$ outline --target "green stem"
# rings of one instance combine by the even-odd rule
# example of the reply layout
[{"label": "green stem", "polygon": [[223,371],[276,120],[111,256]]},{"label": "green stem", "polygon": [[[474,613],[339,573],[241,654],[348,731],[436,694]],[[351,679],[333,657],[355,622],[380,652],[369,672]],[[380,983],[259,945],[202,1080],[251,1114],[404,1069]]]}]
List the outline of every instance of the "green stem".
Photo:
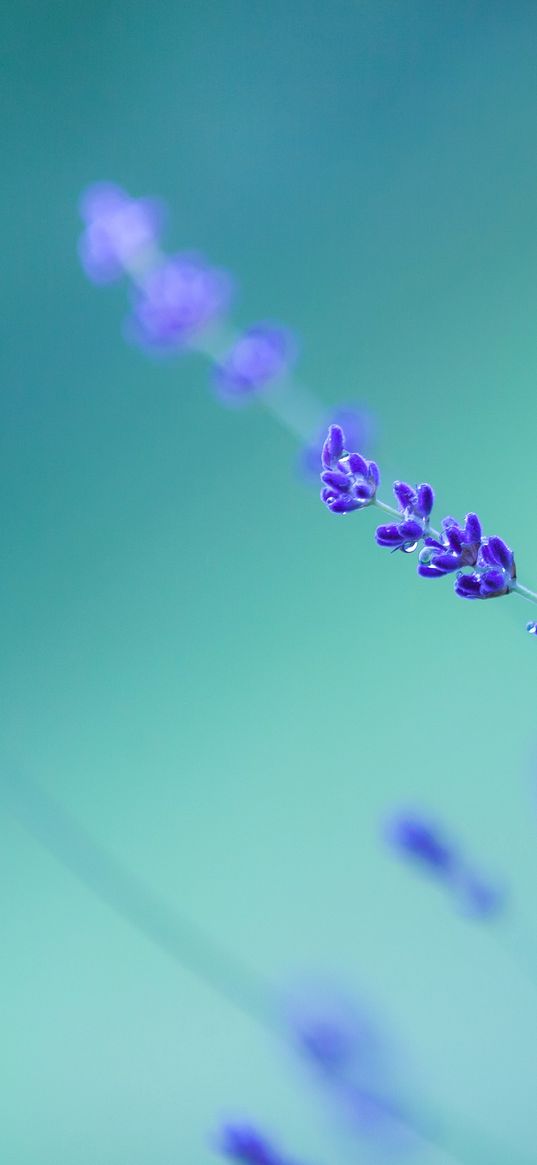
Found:
[{"label": "green stem", "polygon": [[537,593],[524,586],[518,582],[514,582],[510,589],[514,592],[518,593],[524,598],[533,603],[537,603]]}]

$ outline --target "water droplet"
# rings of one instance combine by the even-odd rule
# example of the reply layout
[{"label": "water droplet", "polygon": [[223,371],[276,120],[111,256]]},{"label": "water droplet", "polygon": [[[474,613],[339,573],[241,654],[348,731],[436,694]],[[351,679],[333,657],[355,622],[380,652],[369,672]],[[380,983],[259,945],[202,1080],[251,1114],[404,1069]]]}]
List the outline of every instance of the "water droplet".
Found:
[{"label": "water droplet", "polygon": [[527,624],[526,629],[529,634],[537,635],[537,623],[532,621]]},{"label": "water droplet", "polygon": [[401,547],[402,552],[408,554],[414,553],[418,545],[418,541],[413,543],[407,543]]}]

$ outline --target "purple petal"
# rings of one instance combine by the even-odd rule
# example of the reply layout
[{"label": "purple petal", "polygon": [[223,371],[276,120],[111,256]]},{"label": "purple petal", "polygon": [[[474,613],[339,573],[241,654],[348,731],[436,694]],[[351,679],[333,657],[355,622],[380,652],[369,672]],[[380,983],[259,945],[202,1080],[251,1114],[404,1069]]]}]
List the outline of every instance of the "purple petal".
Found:
[{"label": "purple petal", "polygon": [[347,475],[341,472],[334,470],[325,470],[321,475],[321,481],[326,485],[331,487],[337,491],[349,492],[351,481]]},{"label": "purple petal", "polygon": [[460,574],[455,581],[455,592],[460,597],[470,599],[477,599],[481,598],[480,587],[480,581],[479,576],[475,575]]},{"label": "purple petal", "polygon": [[326,443],[330,452],[330,455],[333,461],[337,461],[341,456],[345,448],[345,435],[341,426],[334,424],[329,427],[327,439]]},{"label": "purple petal", "polygon": [[481,541],[482,531],[480,520],[476,514],[471,512],[466,515],[464,538],[465,541],[469,543],[478,543]]},{"label": "purple petal", "polygon": [[489,547],[495,561],[507,571],[511,569],[513,561],[513,554],[504,541],[499,536],[494,536],[489,539]]},{"label": "purple petal", "polygon": [[434,503],[434,492],[431,486],[427,483],[423,483],[417,487],[417,502],[416,511],[421,517],[428,518],[432,510]]},{"label": "purple petal", "polygon": [[391,548],[400,546],[405,541],[401,534],[399,526],[395,524],[388,524],[377,527],[375,533],[375,537],[378,545]]},{"label": "purple petal", "polygon": [[352,473],[366,477],[368,476],[369,468],[367,462],[359,453],[355,452],[350,454],[348,460],[349,468]]},{"label": "purple petal", "polygon": [[416,502],[416,491],[408,484],[401,481],[395,481],[393,484],[393,492],[402,510],[408,509],[410,507]]}]

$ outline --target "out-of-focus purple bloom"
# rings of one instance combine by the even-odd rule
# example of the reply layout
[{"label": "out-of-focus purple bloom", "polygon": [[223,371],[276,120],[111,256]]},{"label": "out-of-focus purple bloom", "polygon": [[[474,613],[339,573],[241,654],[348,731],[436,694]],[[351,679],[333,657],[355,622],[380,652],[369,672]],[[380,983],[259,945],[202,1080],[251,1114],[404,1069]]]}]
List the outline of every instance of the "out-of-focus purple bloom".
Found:
[{"label": "out-of-focus purple bloom", "polygon": [[215,382],[217,390],[226,401],[237,401],[261,390],[288,370],[294,359],[296,351],[296,343],[289,332],[283,328],[269,323],[261,323],[251,327],[240,336],[226,355],[217,365],[215,371]]},{"label": "out-of-focus purple bloom", "polygon": [[128,322],[128,331],[135,340],[144,346],[158,351],[175,350],[187,345],[195,335],[227,309],[231,296],[231,278],[224,272],[209,266],[202,256],[192,253],[185,253],[172,256],[150,271],[136,289],[134,293],[132,316]]},{"label": "out-of-focus purple bloom", "polygon": [[323,425],[310,443],[304,446],[299,455],[299,468],[308,477],[318,477],[323,445],[329,425],[334,424],[338,426],[345,432],[346,442],[351,449],[363,449],[366,453],[370,452],[375,438],[376,423],[372,413],[366,408],[358,404],[354,405],[350,404],[340,406],[328,415]]},{"label": "out-of-focus purple bloom", "polygon": [[460,597],[468,599],[485,599],[499,597],[510,592],[513,583],[516,579],[516,571],[513,553],[503,540],[496,535],[482,541],[473,573],[469,574],[459,573],[455,583],[455,591]]},{"label": "out-of-focus purple bloom", "polygon": [[225,1156],[241,1165],[291,1165],[267,1140],[261,1133],[252,1126],[245,1124],[229,1123],[222,1130],[217,1145],[221,1153]]},{"label": "out-of-focus purple bloom", "polygon": [[397,852],[409,858],[431,875],[443,881],[464,913],[475,918],[484,919],[495,917],[505,905],[505,891],[475,872],[458,849],[448,841],[438,827],[419,814],[406,812],[398,814],[390,821],[387,832],[389,842]]},{"label": "out-of-focus purple bloom", "polygon": [[132,198],[116,184],[102,182],[90,186],[83,194],[80,203],[80,212],[86,226],[79,240],[79,256],[86,274],[95,283],[107,283],[118,279],[127,271],[143,267],[144,257],[150,254],[159,237],[164,219],[164,208],[157,200]]},{"label": "out-of-focus purple bloom", "polygon": [[504,889],[484,879],[470,870],[465,870],[461,876],[459,884],[459,897],[462,908],[466,914],[472,917],[482,919],[488,919],[496,917],[505,907],[506,895]]},{"label": "out-of-focus purple bloom", "polygon": [[342,1117],[352,1130],[386,1145],[400,1142],[407,1126],[400,1104],[394,1098],[391,1057],[387,1056],[386,1044],[369,1012],[359,1009],[339,992],[326,987],[303,984],[291,997],[287,1021],[293,1043],[304,1060],[309,1064],[340,1108]]},{"label": "out-of-focus purple bloom", "polygon": [[387,836],[392,846],[402,855],[410,858],[434,875],[443,878],[450,877],[454,872],[457,856],[453,848],[443,837],[437,826],[419,816],[403,813],[397,815],[389,822]]},{"label": "out-of-focus purple bloom", "polygon": [[378,1041],[368,1016],[357,1009],[338,992],[331,989],[310,988],[301,989],[289,1007],[288,1022],[293,1042],[300,1053],[318,1070],[325,1076],[341,1075],[357,1062],[371,1071],[373,1061],[377,1062]]},{"label": "out-of-focus purple bloom", "polygon": [[380,481],[378,467],[374,461],[369,461],[356,452],[348,453],[345,448],[346,442],[345,434],[339,425],[331,425],[322,449],[321,460],[323,468],[321,475],[322,484],[321,498],[325,505],[334,513],[342,514],[366,507],[374,501]]},{"label": "out-of-focus purple bloom", "polygon": [[425,538],[424,546],[419,556],[418,572],[422,577],[433,578],[442,577],[448,573],[458,570],[466,566],[473,566],[477,563],[482,537],[481,524],[476,514],[470,512],[466,517],[464,526],[459,525],[453,517],[445,517],[442,522],[442,540],[429,537]]},{"label": "out-of-focus purple bloom", "polygon": [[422,483],[415,488],[404,482],[396,481],[393,486],[393,491],[402,514],[402,520],[397,523],[391,523],[382,525],[377,528],[375,536],[378,545],[395,550],[399,549],[406,552],[414,550],[429,528],[429,520],[434,502],[434,491],[428,483]]}]

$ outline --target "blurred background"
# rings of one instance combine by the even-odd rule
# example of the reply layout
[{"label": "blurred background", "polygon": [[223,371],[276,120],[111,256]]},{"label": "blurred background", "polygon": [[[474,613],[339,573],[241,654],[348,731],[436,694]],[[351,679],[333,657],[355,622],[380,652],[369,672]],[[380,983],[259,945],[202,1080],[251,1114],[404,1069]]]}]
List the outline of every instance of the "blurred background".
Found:
[{"label": "blurred background", "polygon": [[[169,249],[199,249],[238,277],[237,324],[277,317],[301,337],[300,376],[327,406],[358,398],[376,412],[386,500],[391,477],[434,482],[439,516],[474,509],[515,548],[521,582],[536,587],[535,466],[537,319],[537,13],[532,3],[344,0],[40,3],[19,2],[3,15],[2,360],[2,765],[31,774],[113,854],[225,948],[281,985],[317,972],[366,1002],[389,1035],[398,1070],[413,1103],[441,1116],[460,1165],[481,1161],[467,1127],[489,1139],[488,1162],[534,1162],[537,984],[536,645],[523,631],[532,609],[514,596],[502,603],[466,604],[453,597],[451,583],[417,581],[414,562],[375,547],[373,513],[334,519],[296,472],[297,444],[258,405],[226,411],[214,397],[207,363],[197,355],[155,362],[121,340],[125,286],[97,290],[85,280],[76,257],[79,191],[97,178],[117,181],[135,195],[156,194],[170,205]],[[238,1110],[274,1134],[296,1161],[324,1165],[377,1161],[374,1146],[347,1136],[286,1049],[225,998],[172,961],[89,892],[6,811],[0,819],[1,979],[0,1158],[10,1165],[162,1165],[215,1160],[210,1139],[221,1117]],[[511,888],[506,923],[469,923],[440,892],[392,857],[382,838],[384,817],[401,803],[422,806],[447,826],[480,864]],[[534,982],[510,953],[514,948],[535,968]],[[431,1148],[418,1158],[433,1165],[445,1160]]]}]

